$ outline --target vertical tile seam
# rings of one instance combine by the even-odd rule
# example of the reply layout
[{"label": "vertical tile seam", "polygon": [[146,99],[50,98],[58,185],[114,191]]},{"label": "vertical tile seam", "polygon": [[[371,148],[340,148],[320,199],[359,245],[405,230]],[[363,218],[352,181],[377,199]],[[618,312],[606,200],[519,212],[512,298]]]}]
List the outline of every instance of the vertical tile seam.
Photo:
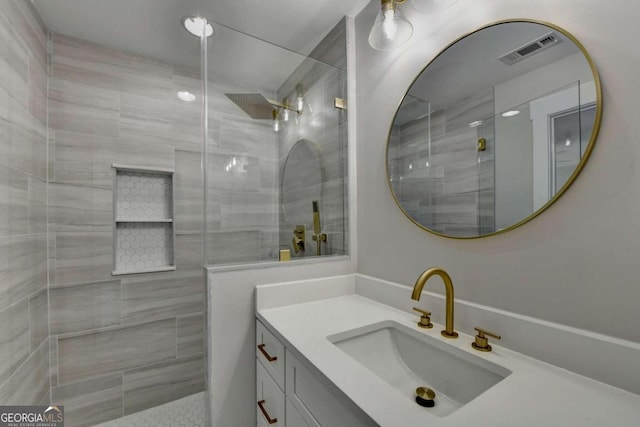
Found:
[{"label": "vertical tile seam", "polygon": [[[49,387],[49,403],[53,403],[53,385],[51,380],[54,367],[52,364],[52,351],[51,322],[51,306],[50,297],[51,269],[50,261],[51,251],[51,246],[50,241],[51,237],[49,223],[49,191],[51,159],[50,158],[50,139],[49,112],[49,95],[52,55],[52,45],[53,41],[51,32],[47,32],[46,37],[46,96],[45,100],[46,120],[46,130],[45,135],[46,141],[46,145],[45,193],[45,205],[46,239],[46,259],[47,313],[47,333],[49,348],[49,373],[48,377]],[[56,375],[56,382],[57,384],[58,372],[57,343],[57,337],[56,336],[56,361],[55,365]]]},{"label": "vertical tile seam", "polygon": [[175,357],[177,360],[178,356],[178,316],[177,316],[174,318],[175,322]]}]

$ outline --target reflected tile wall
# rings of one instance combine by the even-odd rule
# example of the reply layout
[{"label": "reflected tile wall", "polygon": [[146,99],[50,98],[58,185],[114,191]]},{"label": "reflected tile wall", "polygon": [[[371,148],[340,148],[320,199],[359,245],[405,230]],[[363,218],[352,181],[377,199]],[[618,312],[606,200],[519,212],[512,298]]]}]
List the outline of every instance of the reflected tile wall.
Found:
[{"label": "reflected tile wall", "polygon": [[47,38],[45,29],[29,1],[3,1],[0,10],[0,405],[36,405],[42,402],[49,403],[49,356],[47,291],[46,156],[46,52]]},{"label": "reflected tile wall", "polygon": [[[470,128],[468,124],[478,119],[493,118],[493,91],[489,90],[457,103],[447,108],[432,113],[430,124],[428,118],[414,120],[393,129],[392,136],[396,142],[390,156],[392,160],[391,171],[394,178],[394,191],[408,214],[432,230],[452,236],[472,236],[488,232],[492,229],[494,221],[493,166],[493,127],[489,120],[481,127]],[[478,153],[477,142],[481,136],[487,139],[487,151]],[[423,185],[427,177],[429,186]]]},{"label": "reflected tile wall", "polygon": [[[55,403],[65,405],[68,426],[88,426],[203,390],[204,360],[202,353],[203,331],[187,320],[203,317],[203,287],[201,253],[202,198],[200,168],[201,134],[199,104],[189,105],[178,100],[175,94],[179,87],[200,95],[200,74],[80,40],[53,34],[52,45],[49,108],[51,170],[49,174],[50,288],[51,368],[52,398]],[[113,163],[134,166],[175,170],[176,272],[113,276]],[[15,193],[20,206],[24,205],[20,181],[0,191]],[[141,373],[154,373],[153,393],[144,392],[150,380]]]},{"label": "reflected tile wall", "polygon": [[[322,244],[322,254],[340,255],[348,253],[348,221],[347,112],[334,108],[334,98],[346,98],[346,23],[342,19],[314,50],[309,56],[321,62],[310,60],[304,61],[282,86],[278,92],[280,98],[296,99],[296,86],[299,82],[304,86],[305,109],[302,115],[282,125],[284,130],[280,132],[279,163],[280,177],[289,151],[297,141],[304,139],[313,142],[321,151],[323,177],[321,182],[309,186],[321,185],[320,212],[322,232],[328,234],[327,242]],[[292,257],[316,256],[316,246],[312,240],[313,230],[313,217],[312,204],[301,199],[301,203],[285,212],[280,208],[279,227],[279,244],[281,248],[291,249]],[[306,224],[308,247],[306,251],[295,254],[291,244],[294,227],[299,224]],[[314,194],[313,188],[302,187],[292,191],[302,193]],[[302,175],[300,182],[304,182]]]}]

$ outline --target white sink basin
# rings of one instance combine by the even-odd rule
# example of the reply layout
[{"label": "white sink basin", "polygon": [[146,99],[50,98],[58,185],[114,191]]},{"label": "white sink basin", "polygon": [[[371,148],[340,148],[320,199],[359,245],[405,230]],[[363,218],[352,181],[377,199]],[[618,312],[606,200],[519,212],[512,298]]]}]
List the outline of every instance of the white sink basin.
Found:
[{"label": "white sink basin", "polygon": [[331,342],[383,380],[398,390],[409,399],[414,400],[416,387],[426,386],[434,390],[436,395],[434,408],[423,408],[434,415],[443,417],[450,414],[499,382],[512,373],[508,369],[463,351],[453,346],[392,321],[385,321],[327,337]]}]

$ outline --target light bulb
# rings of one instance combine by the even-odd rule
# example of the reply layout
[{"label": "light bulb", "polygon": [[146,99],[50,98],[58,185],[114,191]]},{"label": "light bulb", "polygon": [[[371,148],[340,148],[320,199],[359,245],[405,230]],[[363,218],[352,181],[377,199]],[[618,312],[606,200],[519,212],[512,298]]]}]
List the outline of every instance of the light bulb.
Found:
[{"label": "light bulb", "polygon": [[278,110],[274,109],[272,112],[273,122],[273,128],[274,132],[279,132],[280,128],[280,118]]},{"label": "light bulb", "polygon": [[388,40],[392,40],[395,38],[397,31],[397,25],[395,21],[395,10],[392,8],[385,11],[384,10],[382,28],[385,36]]},{"label": "light bulb", "polygon": [[369,35],[369,43],[374,49],[383,50],[388,50],[400,46],[409,40],[413,31],[413,27],[411,23],[403,17],[401,11],[397,6],[395,0],[384,0],[374,22]]},{"label": "light bulb", "polygon": [[304,103],[304,98],[301,94],[297,96],[296,103],[297,110],[299,113],[303,111]]},{"label": "light bulb", "polygon": [[182,19],[182,23],[184,27],[188,32],[197,37],[202,37],[203,32],[207,38],[213,34],[213,28],[211,24],[207,22],[206,18],[198,17],[186,17]]},{"label": "light bulb", "polygon": [[285,108],[283,115],[283,120],[284,122],[288,122],[289,118],[289,111],[286,109]]},{"label": "light bulb", "polygon": [[177,97],[184,102],[193,102],[196,98],[196,96],[190,92],[186,91],[178,91],[177,93]]}]

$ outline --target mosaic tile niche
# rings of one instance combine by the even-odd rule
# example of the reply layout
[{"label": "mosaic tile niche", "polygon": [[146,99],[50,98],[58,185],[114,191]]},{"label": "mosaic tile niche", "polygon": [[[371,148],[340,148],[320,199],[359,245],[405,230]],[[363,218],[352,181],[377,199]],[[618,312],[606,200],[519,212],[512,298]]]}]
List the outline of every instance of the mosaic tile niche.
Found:
[{"label": "mosaic tile niche", "polygon": [[173,200],[173,173],[166,171],[142,170],[126,167],[115,166],[114,203],[115,208],[114,265],[114,275],[142,272],[175,270],[174,253]]}]

